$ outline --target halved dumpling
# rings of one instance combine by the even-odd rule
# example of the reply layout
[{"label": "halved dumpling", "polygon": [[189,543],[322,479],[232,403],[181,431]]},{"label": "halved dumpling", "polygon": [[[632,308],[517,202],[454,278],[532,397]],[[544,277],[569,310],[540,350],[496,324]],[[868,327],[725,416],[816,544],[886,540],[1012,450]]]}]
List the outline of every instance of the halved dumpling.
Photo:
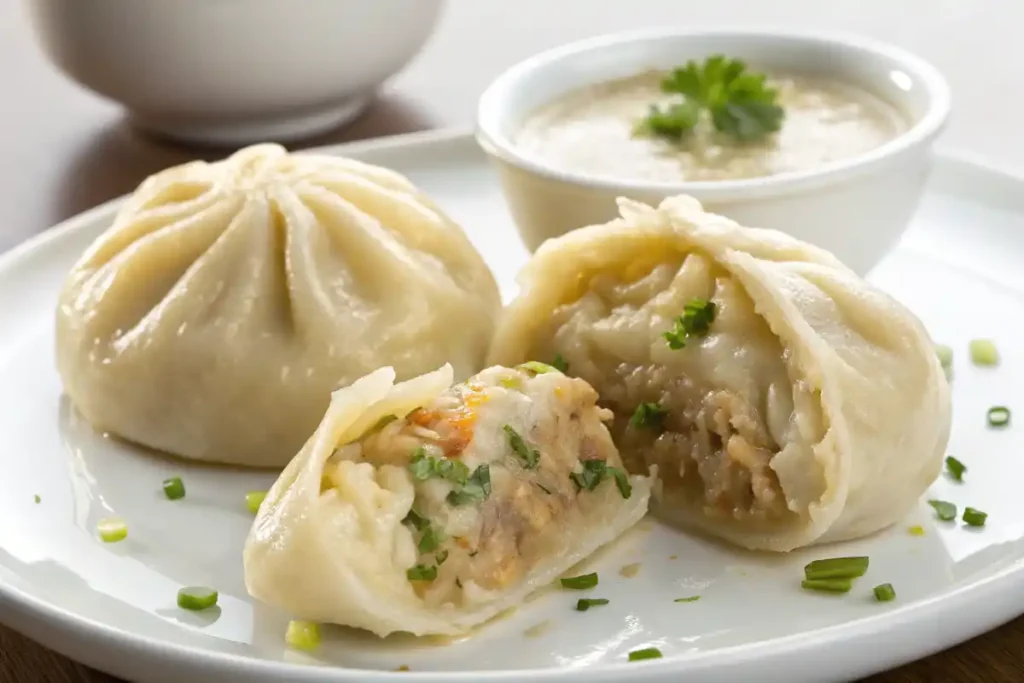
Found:
[{"label": "halved dumpling", "polygon": [[639,521],[647,510],[651,480],[626,473],[604,422],[611,415],[596,405],[597,393],[586,383],[538,362],[515,368],[492,367],[453,387],[450,366],[395,386],[393,370],[383,368],[336,392],[319,428],[271,489],[254,523],[244,550],[245,585],[253,596],[305,619],[359,627],[383,636],[399,630],[419,635],[461,633],[512,607]]},{"label": "halved dumpling", "polygon": [[522,293],[506,312],[492,346],[489,362],[512,364],[531,357],[567,364],[567,373],[589,381],[615,415],[612,432],[628,468],[638,472],[657,465],[662,485],[655,509],[659,516],[708,531],[745,547],[785,551],[807,544],[859,537],[891,524],[906,513],[938,473],[950,430],[950,390],[922,324],[907,309],[847,269],[830,254],[778,232],[744,228],[720,216],[705,213],[692,197],[675,197],[656,208],[620,199],[621,220],[576,231],[543,245],[521,276]]}]

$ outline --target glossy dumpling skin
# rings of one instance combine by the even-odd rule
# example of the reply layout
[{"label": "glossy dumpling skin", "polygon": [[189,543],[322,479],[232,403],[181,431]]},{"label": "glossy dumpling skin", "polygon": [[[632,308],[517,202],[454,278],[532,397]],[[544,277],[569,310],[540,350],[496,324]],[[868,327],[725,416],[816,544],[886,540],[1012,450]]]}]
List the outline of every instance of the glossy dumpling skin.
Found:
[{"label": "glossy dumpling skin", "polygon": [[450,366],[396,385],[391,368],[381,369],[336,392],[320,426],[271,489],[254,522],[244,550],[245,583],[252,596],[304,619],[356,627],[384,636],[399,630],[419,635],[461,633],[512,607],[639,521],[648,509],[650,478],[627,475],[603,421],[611,416],[596,405],[597,395],[587,383],[538,364],[524,369],[492,367],[453,387]]},{"label": "glossy dumpling skin", "polygon": [[[854,274],[830,254],[779,232],[745,228],[725,218],[704,212],[697,200],[684,196],[667,199],[658,208],[620,199],[621,218],[604,225],[587,227],[544,244],[521,275],[522,294],[507,310],[494,339],[488,362],[510,364],[529,358],[566,360],[569,374],[588,380],[615,415],[612,432],[628,468],[638,471],[657,464],[662,485],[653,510],[664,519],[705,531],[747,548],[786,551],[809,544],[857,538],[892,524],[908,512],[939,472],[950,429],[950,390],[923,325],[908,309]],[[686,315],[688,305],[714,320],[702,328],[700,316]]]},{"label": "glossy dumpling skin", "polygon": [[69,273],[57,310],[57,362],[66,393],[94,428],[186,458],[282,468],[303,444],[328,404],[331,391],[387,364],[402,378],[416,376],[450,361],[460,379],[480,370],[501,303],[493,277],[460,228],[405,178],[388,170],[340,157],[290,154],[277,145],[257,145],[216,163],[195,162],[167,170],[146,179],[122,208],[110,228],[97,239]]}]

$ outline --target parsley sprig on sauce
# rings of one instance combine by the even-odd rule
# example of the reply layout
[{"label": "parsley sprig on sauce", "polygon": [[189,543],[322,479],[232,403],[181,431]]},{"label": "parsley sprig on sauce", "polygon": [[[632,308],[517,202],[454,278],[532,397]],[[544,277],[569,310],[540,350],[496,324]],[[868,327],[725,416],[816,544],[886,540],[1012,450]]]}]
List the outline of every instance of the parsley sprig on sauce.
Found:
[{"label": "parsley sprig on sauce", "polygon": [[676,69],[661,82],[662,92],[683,95],[681,102],[662,107],[652,105],[646,118],[638,124],[637,131],[642,134],[650,134],[677,140],[682,139],[698,124],[703,116],[708,116],[716,131],[730,136],[742,142],[757,140],[780,129],[785,115],[783,108],[776,103],[778,92],[767,85],[766,74],[749,71],[745,62],[722,55],[713,55],[700,64],[692,59],[683,67]]}]

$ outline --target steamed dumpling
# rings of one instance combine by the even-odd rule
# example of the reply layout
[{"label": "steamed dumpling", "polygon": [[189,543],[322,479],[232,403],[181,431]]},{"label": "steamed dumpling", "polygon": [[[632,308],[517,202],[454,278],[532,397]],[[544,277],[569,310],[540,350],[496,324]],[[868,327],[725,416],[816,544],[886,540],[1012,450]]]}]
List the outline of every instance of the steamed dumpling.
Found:
[{"label": "steamed dumpling", "polygon": [[453,387],[450,366],[394,386],[392,369],[381,369],[336,392],[319,428],[275,483],[260,509],[244,549],[245,582],[252,596],[301,618],[367,629],[381,636],[400,630],[417,634],[457,635],[512,607],[636,523],[647,512],[650,484],[648,477],[627,476],[603,420],[611,416],[596,405],[597,393],[583,380],[570,378],[539,363],[516,369],[492,367]]},{"label": "steamed dumpling", "polygon": [[95,428],[156,449],[189,458],[262,466],[284,466],[304,443],[328,404],[331,391],[383,365],[393,366],[399,378],[409,378],[450,362],[460,379],[480,370],[501,303],[493,277],[460,228],[404,177],[387,170],[344,158],[288,153],[276,144],[250,147],[219,163],[194,162],[167,170],[146,179],[72,270],[62,291],[57,316],[57,364],[67,395]]},{"label": "steamed dumpling", "polygon": [[522,292],[499,325],[488,362],[511,364],[530,358],[565,360],[569,374],[588,380],[615,415],[612,431],[627,466],[636,472],[657,464],[663,488],[654,511],[663,518],[703,530],[748,548],[787,551],[804,545],[859,537],[890,525],[907,513],[939,472],[950,429],[950,390],[923,325],[907,309],[851,272],[828,253],[779,232],[744,228],[725,218],[704,212],[696,200],[683,196],[668,199],[658,208],[620,199],[621,220],[579,230],[544,244],[521,276]]}]

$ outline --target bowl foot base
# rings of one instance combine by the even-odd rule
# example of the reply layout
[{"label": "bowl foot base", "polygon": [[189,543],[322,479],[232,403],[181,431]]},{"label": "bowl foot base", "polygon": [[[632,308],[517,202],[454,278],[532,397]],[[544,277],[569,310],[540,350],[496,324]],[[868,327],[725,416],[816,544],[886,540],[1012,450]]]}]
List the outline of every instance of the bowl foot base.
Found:
[{"label": "bowl foot base", "polygon": [[261,142],[291,142],[309,138],[336,128],[353,120],[369,105],[373,97],[372,92],[348,98],[341,102],[317,108],[294,111],[274,115],[217,119],[194,119],[186,117],[157,117],[141,112],[130,112],[131,122],[142,131],[180,143],[218,147],[235,147]]}]

